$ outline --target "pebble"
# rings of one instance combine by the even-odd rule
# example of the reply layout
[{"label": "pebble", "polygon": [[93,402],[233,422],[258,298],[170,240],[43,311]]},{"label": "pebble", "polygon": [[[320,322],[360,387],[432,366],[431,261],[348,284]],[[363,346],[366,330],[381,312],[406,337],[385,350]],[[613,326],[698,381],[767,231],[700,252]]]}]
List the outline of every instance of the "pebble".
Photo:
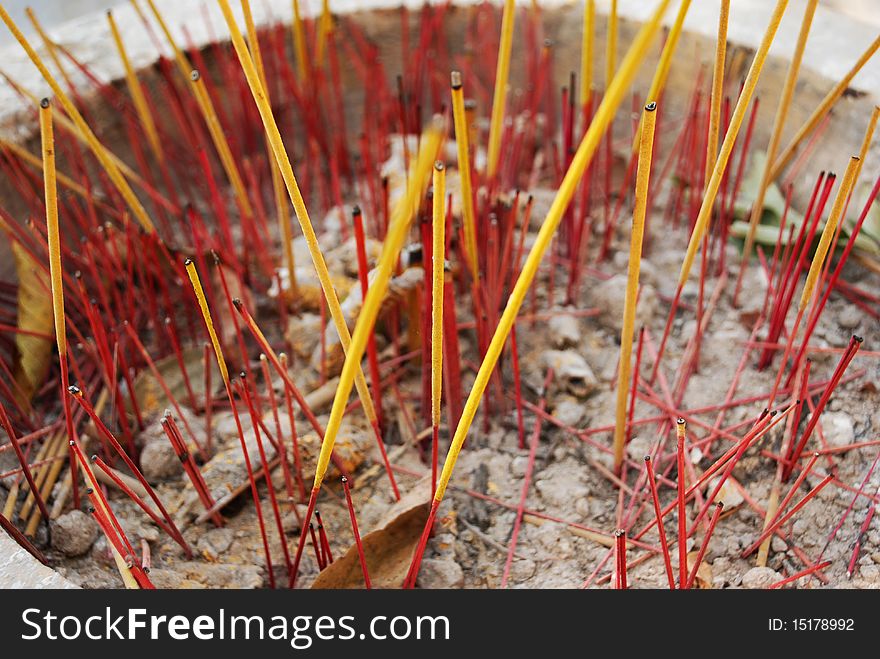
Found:
[{"label": "pebble", "polygon": [[788,546],[786,542],[781,538],[775,535],[774,535],[771,542],[771,549],[775,552],[779,553],[784,552],[788,550]]},{"label": "pebble", "polygon": [[457,562],[447,559],[423,559],[417,582],[417,587],[425,589],[461,589],[464,584],[464,575],[461,567]]},{"label": "pebble", "polygon": [[552,367],[557,381],[561,383],[567,392],[577,397],[586,397],[598,387],[599,383],[593,371],[582,355],[573,350],[560,351],[556,350],[547,350],[542,355],[542,361],[545,367]]},{"label": "pebble", "polygon": [[765,589],[774,583],[782,579],[779,573],[768,567],[754,567],[747,571],[742,578],[742,587],[748,589]]},{"label": "pebble", "polygon": [[528,458],[525,456],[517,456],[511,461],[510,470],[512,475],[517,478],[523,478],[525,475],[528,463]]},{"label": "pebble", "polygon": [[578,427],[584,419],[585,409],[582,403],[572,398],[566,397],[557,402],[552,410],[552,414],[561,422],[569,426]]},{"label": "pebble", "polygon": [[858,571],[859,576],[866,582],[873,583],[880,581],[880,568],[877,566],[872,564],[870,565],[863,565],[859,566]]},{"label": "pebble", "polygon": [[855,435],[853,421],[849,414],[842,412],[827,412],[820,417],[821,425],[827,442],[832,446],[839,447],[853,443]]},{"label": "pebble", "polygon": [[[737,488],[735,488],[728,477],[715,496],[715,502],[721,501],[724,505],[724,509],[729,510],[743,503],[744,499],[742,495]],[[713,492],[720,481],[720,477],[716,477],[711,480],[709,484],[709,492]]]},{"label": "pebble", "polygon": [[[621,328],[627,280],[627,274],[618,274],[592,288],[591,304],[601,310],[597,320],[608,329],[619,332]],[[636,327],[648,324],[658,307],[658,297],[655,288],[648,283],[641,286],[637,307],[636,320]]]},{"label": "pebble", "polygon": [[208,553],[211,557],[216,558],[228,550],[234,539],[234,533],[229,528],[217,528],[206,532],[198,540],[197,547],[200,551]]},{"label": "pebble", "polygon": [[177,475],[183,472],[183,468],[179,459],[176,455],[170,441],[152,441],[146,444],[141,454],[141,469],[144,476],[150,483],[156,483]]},{"label": "pebble", "polygon": [[581,336],[581,332],[579,327],[577,318],[563,311],[557,309],[548,322],[547,328],[549,337],[553,346],[557,348],[565,348],[577,345]]},{"label": "pebble", "polygon": [[851,330],[859,326],[863,315],[861,311],[853,305],[848,304],[836,315],[837,321],[840,327]]},{"label": "pebble", "polygon": [[99,527],[91,516],[79,510],[71,510],[51,522],[51,544],[54,549],[70,557],[79,556],[87,552],[94,542],[99,532]]}]

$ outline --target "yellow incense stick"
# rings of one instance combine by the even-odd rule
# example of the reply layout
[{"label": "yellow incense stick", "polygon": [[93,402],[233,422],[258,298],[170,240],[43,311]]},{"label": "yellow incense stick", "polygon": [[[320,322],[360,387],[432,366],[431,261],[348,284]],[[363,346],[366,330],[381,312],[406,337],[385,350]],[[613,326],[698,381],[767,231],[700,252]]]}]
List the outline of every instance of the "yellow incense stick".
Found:
[{"label": "yellow incense stick", "polygon": [[515,18],[515,0],[505,0],[505,4],[502,17],[501,34],[496,71],[495,85],[491,118],[487,157],[487,176],[490,180],[496,175],[500,153],[500,146],[503,128],[508,82],[510,61]]},{"label": "yellow incense stick", "polygon": [[463,225],[466,257],[473,281],[478,281],[478,263],[476,239],[475,219],[470,171],[468,124],[465,112],[464,96],[462,86],[461,74],[454,70],[451,74],[451,91],[453,116],[456,139],[459,173],[461,185]]},{"label": "yellow incense stick", "polygon": [[[67,357],[67,350],[61,258],[60,235],[59,229],[55,164],[55,149],[51,107],[48,99],[43,99],[40,104],[39,116],[43,162],[44,186],[50,273],[50,285],[53,303],[54,324],[59,357],[62,362],[62,370]],[[135,589],[139,587],[121,557],[114,548],[113,553],[119,573],[126,587]],[[94,490],[99,489],[89,464],[81,464],[82,468],[90,487]],[[65,405],[65,413],[69,416],[69,405]],[[98,506],[105,507],[98,497]],[[76,441],[71,435],[70,442]]]},{"label": "yellow incense stick", "polygon": [[[272,181],[273,197],[275,202],[277,219],[285,262],[288,272],[289,284],[286,293],[288,300],[293,300],[296,290],[296,283],[295,262],[292,242],[293,238],[291,229],[284,183],[277,165],[274,161],[271,143],[266,136],[266,144]],[[268,86],[259,42],[249,0],[240,0],[245,22],[248,46],[264,91],[268,100]]]},{"label": "yellow incense stick", "polygon": [[70,77],[58,55],[56,44],[51,40],[39,21],[31,7],[26,7],[25,12],[31,24],[34,28],[43,44],[45,49],[56,68],[63,78],[69,89],[74,87]]},{"label": "yellow incense stick", "polygon": [[726,51],[730,0],[722,0],[720,10],[716,44],[716,51],[713,70],[713,82],[710,102],[709,125],[707,143],[707,153],[705,169],[705,179],[707,184],[713,170],[717,154],[717,147],[720,129]]},{"label": "yellow incense stick", "polygon": [[353,377],[360,369],[360,363],[387,287],[407,235],[422,192],[427,185],[434,160],[439,150],[443,132],[436,126],[432,126],[422,135],[417,159],[412,166],[405,195],[395,207],[379,260],[367,294],[358,317],[342,370],[327,425],[317,464],[313,489],[319,489],[329,464],[331,454],[352,386]]},{"label": "yellow incense stick", "polygon": [[442,378],[443,346],[443,311],[446,213],[445,212],[445,165],[438,160],[434,165],[433,176],[432,258],[432,317],[431,340],[431,364],[432,423],[435,428],[440,425]]},{"label": "yellow incense stick", "polygon": [[584,9],[582,34],[581,65],[580,104],[584,108],[589,102],[593,84],[593,78],[595,31],[595,0],[586,0]]},{"label": "yellow incense stick", "polygon": [[332,17],[329,6],[329,0],[322,0],[322,11],[318,22],[316,42],[316,60],[319,66],[323,63],[329,36],[332,30]]},{"label": "yellow incense stick", "polygon": [[632,345],[635,320],[643,236],[647,203],[648,186],[650,179],[654,134],[656,119],[656,104],[652,102],[645,106],[643,115],[635,193],[628,273],[628,280],[625,298],[617,388],[616,420],[613,444],[615,471],[619,470],[623,460],[626,431],[627,398],[631,368]]},{"label": "yellow incense stick", "polygon": [[[218,0],[231,35],[232,42],[263,122],[266,134],[298,219],[318,277],[343,349],[347,354],[351,341],[351,337],[328,270],[306,207],[264,89],[255,66],[231,10],[227,0]],[[358,363],[355,382],[364,412],[371,424],[377,423],[376,412],[363,374]]]},{"label": "yellow incense stick", "polygon": [[799,312],[805,310],[809,302],[816,284],[823,263],[829,249],[831,240],[841,216],[848,197],[852,189],[859,166],[860,160],[858,156],[852,156],[849,162],[831,210],[812,260],[802,293],[799,305]]},{"label": "yellow incense stick", "polygon": [[[767,149],[765,166],[758,192],[750,214],[749,225],[743,249],[742,264],[747,263],[751,256],[758,224],[762,215],[766,191],[771,180],[771,169],[777,153],[796,84],[802,59],[818,0],[809,0],[804,14],[798,39],[789,67],[787,75],[779,102]],[[739,289],[744,266],[743,264],[737,287]]]},{"label": "yellow incense stick", "polygon": [[608,17],[606,41],[606,58],[605,85],[607,89],[614,77],[616,69],[618,26],[617,0],[611,0],[610,10]]},{"label": "yellow incense stick", "polygon": [[[668,34],[664,45],[647,95],[648,99],[659,99],[665,86],[671,66],[673,56],[682,32],[684,21],[691,5],[691,0],[682,0],[674,22]],[[635,154],[638,150],[641,132],[642,115],[637,132],[634,138],[631,151]]]},{"label": "yellow incense stick", "polygon": [[124,67],[127,87],[140,122],[143,128],[150,147],[157,160],[164,161],[164,154],[153,117],[146,100],[142,87],[128,56],[112,12],[108,11],[106,15],[117,50]]},{"label": "yellow incense stick", "polygon": [[629,88],[639,67],[660,27],[661,20],[669,4],[669,0],[661,0],[651,17],[642,25],[612,82],[608,87],[594,118],[574,156],[510,295],[469,394],[446,457],[435,495],[435,502],[441,501],[449,482],[457,459],[486,387],[521,306],[546,251],[576,189],[600,142]]},{"label": "yellow incense stick", "polygon": [[211,138],[233,190],[238,204],[243,214],[249,217],[253,217],[253,210],[237,165],[209,94],[205,88],[204,83],[174,39],[169,27],[155,5],[154,0],[145,0],[172,49],[175,62],[182,76],[189,81],[200,112],[208,128]]},{"label": "yellow incense stick", "polygon": [[61,264],[61,255],[56,183],[54,138],[51,107],[48,99],[43,99],[40,104],[39,117],[40,121],[45,201],[47,228],[47,243],[49,255],[50,278],[56,339],[59,355],[62,360],[66,359],[67,352],[63,286]]},{"label": "yellow incense stick", "polygon": [[784,149],[774,163],[770,173],[770,181],[775,180],[789,163],[800,145],[815,129],[849,86],[853,78],[880,48],[880,37],[879,35],[864,52],[845,76],[828,93],[815,110]]},{"label": "yellow incense stick", "polygon": [[757,50],[731,118],[730,124],[723,142],[710,179],[707,184],[705,194],[690,239],[680,273],[679,286],[683,287],[688,278],[695,256],[709,223],[713,206],[727,165],[742,123],[761,74],[767,55],[787,6],[789,0],[778,0],[765,33]]},{"label": "yellow incense stick", "polygon": [[293,0],[293,15],[294,19],[291,26],[298,73],[301,82],[306,80],[308,73],[308,57],[307,53],[305,29],[300,10],[299,0]]},{"label": "yellow incense stick", "polygon": [[39,56],[0,3],[0,17],[23,48],[32,62],[37,68],[86,142],[131,210],[133,215],[146,231],[154,234],[155,228],[146,211],[128,184],[119,167],[91,130],[73,103],[48,70]]},{"label": "yellow incense stick", "polygon": [[188,258],[184,264],[192,286],[206,326],[224,384],[229,392],[231,390],[229,373],[217,334],[213,323],[211,314],[201,282],[193,260]]}]

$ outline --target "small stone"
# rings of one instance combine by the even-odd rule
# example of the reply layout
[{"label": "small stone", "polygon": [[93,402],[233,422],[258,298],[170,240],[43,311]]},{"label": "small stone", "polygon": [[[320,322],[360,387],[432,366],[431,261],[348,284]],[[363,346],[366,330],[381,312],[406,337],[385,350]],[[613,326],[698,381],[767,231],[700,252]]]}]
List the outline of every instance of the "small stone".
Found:
[{"label": "small stone", "polygon": [[845,329],[852,330],[859,326],[863,315],[858,308],[848,303],[836,316],[839,326]]},{"label": "small stone", "polygon": [[511,461],[510,470],[512,475],[517,478],[524,478],[528,464],[528,458],[525,456],[517,456]]},{"label": "small stone", "polygon": [[565,348],[572,347],[578,344],[581,334],[576,317],[557,309],[551,316],[547,326],[549,338],[553,346],[560,349]]},{"label": "small stone", "polygon": [[197,547],[199,550],[208,554],[215,559],[228,550],[234,539],[234,534],[229,528],[217,528],[204,533],[198,540]]},{"label": "small stone", "polygon": [[572,398],[566,397],[556,403],[552,410],[552,414],[560,421],[565,424],[572,427],[578,427],[585,415],[585,410],[582,403]]},{"label": "small stone", "polygon": [[557,382],[561,383],[566,391],[572,395],[581,398],[588,396],[598,387],[598,381],[593,371],[582,355],[573,350],[560,351],[556,350],[547,350],[542,355],[542,361],[545,367],[553,368]]},{"label": "small stone", "polygon": [[872,564],[870,565],[861,565],[857,568],[857,572],[864,582],[875,583],[880,581],[880,568],[877,566]]},{"label": "small stone", "polygon": [[285,533],[292,534],[300,531],[301,525],[301,520],[307,511],[307,507],[303,505],[297,504],[297,511],[299,515],[292,511],[283,516],[282,521],[282,525]]},{"label": "small stone", "polygon": [[[615,332],[620,332],[622,322],[627,282],[627,274],[618,274],[592,288],[592,305],[599,308],[600,312],[598,319],[602,325]],[[637,305],[636,322],[637,327],[648,323],[658,307],[658,299],[656,291],[649,283],[641,286]]]},{"label": "small stone", "polygon": [[141,469],[144,476],[150,483],[156,483],[175,476],[183,472],[183,468],[179,459],[175,453],[173,447],[169,441],[151,441],[144,448],[141,454]]},{"label": "small stone", "polygon": [[418,587],[424,589],[461,589],[464,584],[464,575],[462,569],[456,561],[444,559],[423,559],[417,582]]},{"label": "small stone", "polygon": [[51,544],[54,549],[70,557],[79,556],[87,552],[98,536],[99,528],[94,519],[89,515],[79,510],[72,510],[51,522]]},{"label": "small stone", "polygon": [[781,538],[774,535],[771,544],[771,549],[775,552],[779,553],[784,552],[788,550],[788,546],[786,542]]},{"label": "small stone", "polygon": [[754,567],[747,571],[742,578],[742,587],[748,589],[765,589],[774,583],[783,579],[779,573],[768,567]]},{"label": "small stone", "polygon": [[821,425],[827,442],[832,446],[839,447],[853,443],[855,435],[853,422],[851,417],[846,412],[827,412],[820,417]]},{"label": "small stone", "polygon": [[[715,496],[714,502],[723,502],[725,510],[730,510],[742,504],[744,500],[743,496],[735,486],[731,483],[732,477],[728,477]],[[709,484],[709,492],[713,492],[720,481],[720,477],[716,477],[711,480]]]},{"label": "small stone", "polygon": [[513,583],[522,583],[528,581],[536,572],[537,567],[535,562],[529,559],[522,558],[515,558],[511,565],[510,574],[510,581]]}]

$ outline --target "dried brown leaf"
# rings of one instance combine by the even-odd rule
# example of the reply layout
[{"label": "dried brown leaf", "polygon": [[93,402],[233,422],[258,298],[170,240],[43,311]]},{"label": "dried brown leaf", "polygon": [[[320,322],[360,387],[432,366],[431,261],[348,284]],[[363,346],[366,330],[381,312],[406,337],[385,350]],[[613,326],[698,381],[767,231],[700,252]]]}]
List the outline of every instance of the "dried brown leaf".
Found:
[{"label": "dried brown leaf", "polygon": [[[52,299],[48,293],[49,285],[48,275],[41,269],[28,252],[15,241],[11,241],[18,281],[18,328],[25,331],[54,335],[54,327]],[[16,351],[13,370],[15,380],[19,387],[17,393],[27,399],[18,401],[24,405],[29,402],[34,393],[45,381],[51,361],[53,342],[49,339],[17,332],[15,339]]]},{"label": "dried brown leaf", "polygon": [[[425,479],[391,508],[375,530],[362,537],[362,541],[372,588],[399,588],[406,576],[414,552],[427,520],[430,503],[430,482]],[[345,554],[322,571],[312,585],[312,589],[357,589],[365,586],[356,545],[352,545]]]}]

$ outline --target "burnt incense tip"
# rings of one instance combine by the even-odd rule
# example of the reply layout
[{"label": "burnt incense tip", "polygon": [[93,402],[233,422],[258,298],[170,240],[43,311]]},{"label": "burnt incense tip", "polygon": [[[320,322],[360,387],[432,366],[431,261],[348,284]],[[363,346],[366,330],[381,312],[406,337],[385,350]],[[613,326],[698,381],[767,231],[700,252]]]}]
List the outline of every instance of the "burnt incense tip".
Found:
[{"label": "burnt incense tip", "polygon": [[717,502],[716,506],[718,509],[722,509],[724,508],[724,504],[723,501],[718,501],[720,502]]},{"label": "burnt incense tip", "polygon": [[444,163],[440,160],[436,160],[434,163],[434,169],[437,171],[443,171],[445,167]]},{"label": "burnt incense tip", "polygon": [[646,463],[650,463],[651,461],[651,457],[650,455],[646,455],[644,456],[644,460]]},{"label": "burnt incense tip", "polygon": [[76,385],[71,385],[68,387],[68,391],[71,395],[76,396],[80,396],[82,392],[81,391]]},{"label": "burnt incense tip", "polygon": [[348,483],[348,479],[345,475],[341,476],[341,481],[343,484],[347,484]]},{"label": "burnt incense tip", "polygon": [[91,488],[87,488],[85,491],[87,495],[90,495],[94,493],[94,490]]},{"label": "burnt incense tip", "polygon": [[191,257],[187,257],[183,262],[185,266],[188,266],[192,264],[193,263],[193,259]]},{"label": "burnt incense tip", "polygon": [[96,454],[92,454],[90,457],[90,461],[92,462],[96,462],[98,458],[98,455]]},{"label": "burnt incense tip", "polygon": [[50,104],[50,103],[49,99],[44,97],[40,101],[40,107],[44,109],[45,109],[49,108]]},{"label": "burnt incense tip", "polygon": [[200,80],[200,75],[199,70],[195,69],[190,72],[190,77],[193,82],[196,82]]},{"label": "burnt incense tip", "polygon": [[96,511],[94,507],[92,506],[88,506],[87,508],[87,512],[90,514],[94,514]]},{"label": "burnt incense tip", "polygon": [[457,90],[462,87],[462,79],[460,71],[452,71],[450,75],[451,85],[452,89]]},{"label": "burnt incense tip", "polygon": [[677,425],[686,425],[686,420],[682,417],[678,417],[676,420]]},{"label": "burnt incense tip", "polygon": [[246,379],[246,373],[245,371],[241,371],[239,374],[239,378],[243,381],[247,380]]},{"label": "burnt incense tip", "polygon": [[778,410],[773,410],[770,414],[771,418],[778,414]]},{"label": "burnt incense tip", "polygon": [[360,205],[354,205],[352,209],[352,214],[353,216],[357,216],[361,215],[362,212],[360,207],[358,206]]},{"label": "burnt incense tip", "polygon": [[75,444],[74,440],[69,440],[68,444],[72,447],[76,445]]},{"label": "burnt incense tip", "polygon": [[644,108],[646,112],[653,112],[656,110],[657,106],[656,102],[651,102],[647,103]]},{"label": "burnt incense tip", "polygon": [[241,310],[243,306],[242,301],[238,298],[233,298],[232,302],[234,307],[238,310],[240,311]]},{"label": "burnt incense tip", "polygon": [[219,266],[221,264],[221,260],[219,255],[215,250],[211,250],[211,255],[215,266]]},{"label": "burnt incense tip", "polygon": [[861,344],[864,340],[863,337],[857,335],[853,335],[852,340],[857,343]]}]

